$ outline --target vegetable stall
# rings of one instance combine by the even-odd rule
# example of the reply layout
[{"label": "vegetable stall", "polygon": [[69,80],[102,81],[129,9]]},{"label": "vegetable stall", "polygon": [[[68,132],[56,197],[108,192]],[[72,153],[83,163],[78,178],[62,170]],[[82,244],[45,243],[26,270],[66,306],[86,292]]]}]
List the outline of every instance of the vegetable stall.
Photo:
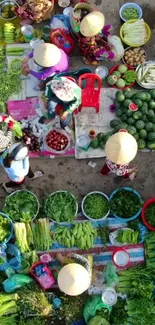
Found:
[{"label": "vegetable stall", "polygon": [[[152,227],[155,215],[154,198],[144,203],[140,194],[132,188],[125,187],[116,189],[109,197],[103,192],[89,192],[80,203],[72,193],[60,190],[50,194],[40,202],[34,194],[26,190],[18,191],[7,197],[4,206],[0,221],[1,246],[0,259],[0,282],[1,286],[0,299],[1,310],[0,315],[1,324],[15,325],[35,324],[73,324],[81,321],[81,324],[101,324],[120,325],[120,316],[122,325],[130,324],[150,324],[150,319],[154,319],[154,282],[155,278],[154,269],[154,255],[153,251],[155,239],[154,232],[149,230],[144,221],[144,216],[147,223]],[[92,278],[88,291],[75,297],[67,295],[60,291],[57,281],[59,273],[63,266],[74,262],[73,255],[84,257],[91,266]],[[40,282],[44,273],[44,282]],[[99,307],[94,310],[91,305]],[[49,285],[51,277],[54,281]],[[126,261],[124,253],[128,257]],[[41,265],[45,265],[43,271]],[[76,308],[71,307],[76,304]]]}]

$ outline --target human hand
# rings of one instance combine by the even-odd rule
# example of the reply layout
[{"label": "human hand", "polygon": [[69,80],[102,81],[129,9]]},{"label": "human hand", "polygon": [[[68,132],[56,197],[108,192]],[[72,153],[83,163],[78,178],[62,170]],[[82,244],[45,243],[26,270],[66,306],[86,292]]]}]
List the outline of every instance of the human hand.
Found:
[{"label": "human hand", "polygon": [[25,64],[26,66],[29,60],[29,57],[27,57],[25,58],[24,59],[22,62],[23,67]]},{"label": "human hand", "polygon": [[61,116],[61,120],[63,120],[64,121],[67,117],[69,113],[67,112],[69,111],[65,111]]},{"label": "human hand", "polygon": [[23,68],[22,67],[22,72],[25,76],[29,74],[30,70],[29,66],[28,65],[26,66]]}]

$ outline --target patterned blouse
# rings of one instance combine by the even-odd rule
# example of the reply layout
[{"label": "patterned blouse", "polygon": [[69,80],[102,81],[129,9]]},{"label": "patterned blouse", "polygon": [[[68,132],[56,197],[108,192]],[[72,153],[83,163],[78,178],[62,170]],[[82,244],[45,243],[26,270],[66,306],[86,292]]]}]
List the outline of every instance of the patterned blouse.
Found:
[{"label": "patterned blouse", "polygon": [[129,169],[129,164],[126,164],[122,165],[116,164],[111,161],[108,159],[106,159],[106,163],[111,172],[115,173],[118,176],[123,176],[127,174],[131,173],[132,169],[130,167]]}]

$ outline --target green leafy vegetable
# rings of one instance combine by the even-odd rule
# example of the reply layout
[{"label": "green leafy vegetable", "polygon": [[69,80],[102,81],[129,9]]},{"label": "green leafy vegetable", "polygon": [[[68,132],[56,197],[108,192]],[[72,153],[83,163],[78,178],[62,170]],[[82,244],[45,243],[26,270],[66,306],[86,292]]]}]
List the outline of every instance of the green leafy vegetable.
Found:
[{"label": "green leafy vegetable", "polygon": [[3,325],[17,325],[17,317],[16,316],[18,315],[6,315],[8,316],[4,316],[0,317],[0,324]]},{"label": "green leafy vegetable", "polygon": [[140,199],[135,193],[124,189],[120,189],[113,197],[111,200],[110,205],[112,215],[113,214],[115,214],[123,218],[129,218],[133,216],[139,211],[142,206],[142,203]]},{"label": "green leafy vegetable", "polygon": [[117,302],[114,306],[113,305],[112,311],[110,315],[110,322],[111,324],[120,325],[120,321],[121,319],[121,324],[124,324],[124,320],[125,322],[127,318],[127,312],[125,310],[126,300],[121,299],[123,298],[118,297]]},{"label": "green leafy vegetable", "polygon": [[[21,317],[19,322],[18,325],[45,325],[47,323],[45,319],[42,317],[34,317],[26,319],[23,317]],[[10,325],[12,325],[11,323]]]},{"label": "green leafy vegetable", "polygon": [[2,71],[1,69],[0,76],[0,102],[5,103],[8,101],[9,97],[13,94],[18,94],[21,90],[21,80],[19,76],[12,75],[11,73],[6,73],[6,71]]},{"label": "green leafy vegetable", "polygon": [[99,193],[93,193],[91,194],[90,194],[86,197],[83,208],[84,208],[84,212],[85,212],[87,216],[93,219],[100,219],[102,218],[108,213],[109,209],[109,202],[107,198],[101,194]]},{"label": "green leafy vegetable", "polygon": [[154,274],[152,270],[153,269],[140,267],[135,267],[131,269],[130,269],[120,272],[119,281],[119,283],[117,287],[117,291],[123,293],[125,293],[132,297],[145,297],[149,299],[153,296],[154,285],[153,280],[154,282]]},{"label": "green leafy vegetable", "polygon": [[110,230],[108,226],[99,226],[98,231],[99,238],[100,236],[104,247],[106,248],[107,244],[107,243],[109,240],[109,236]]},{"label": "green leafy vegetable", "polygon": [[154,298],[149,299],[146,297],[142,298],[137,298],[127,299],[127,303],[125,308],[129,317],[128,320],[129,322],[124,324],[140,325],[146,325],[155,324],[155,303],[153,299]]},{"label": "green leafy vegetable", "polygon": [[21,269],[17,272],[20,273],[25,274],[29,274],[29,271],[32,265],[38,261],[39,259],[37,254],[36,251],[30,251],[32,252],[24,253],[22,254]]},{"label": "green leafy vegetable", "polygon": [[17,313],[18,309],[17,307],[17,303],[18,295],[16,294],[10,294],[0,293],[0,317],[6,315],[13,314]]},{"label": "green leafy vegetable", "polygon": [[145,210],[145,218],[147,222],[150,226],[155,227],[155,203],[151,203]]},{"label": "green leafy vegetable", "polygon": [[47,215],[48,218],[51,219],[50,218],[58,222],[72,221],[75,217],[76,216],[77,202],[76,200],[71,193],[63,191],[61,192],[57,192],[47,198],[45,205],[45,211]]},{"label": "green leafy vegetable", "polygon": [[22,316],[24,315],[25,317],[29,315],[38,315],[38,316],[42,315],[46,316],[52,313],[52,305],[49,303],[45,293],[37,286],[36,285],[31,283],[31,285],[26,286],[19,290],[18,293],[19,297],[18,304],[19,309]]},{"label": "green leafy vegetable", "polygon": [[51,237],[50,228],[50,224],[48,219],[44,218],[40,219],[38,219],[35,224],[31,224],[32,233],[33,237],[33,243],[36,250],[48,251],[50,248],[53,242]]},{"label": "green leafy vegetable", "polygon": [[122,243],[133,244],[137,244],[139,240],[139,231],[134,231],[131,229],[127,229],[121,230],[122,229],[118,230],[118,234],[117,239],[118,242],[124,244]]},{"label": "green leafy vegetable", "polygon": [[13,193],[13,195],[7,197],[6,203],[4,207],[4,212],[9,215],[14,222],[19,221],[24,222],[28,222],[32,220],[32,218],[34,218],[37,213],[38,207],[38,203],[33,193],[31,193],[27,191],[21,191]]},{"label": "green leafy vegetable", "polygon": [[0,214],[0,243],[5,242],[3,241],[7,240],[10,235],[11,231],[11,223],[9,219]]}]

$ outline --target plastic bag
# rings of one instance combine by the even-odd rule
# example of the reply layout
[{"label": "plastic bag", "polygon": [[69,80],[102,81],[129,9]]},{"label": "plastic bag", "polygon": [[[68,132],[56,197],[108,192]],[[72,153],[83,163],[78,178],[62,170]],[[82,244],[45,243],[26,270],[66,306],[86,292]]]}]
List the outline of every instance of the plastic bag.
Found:
[{"label": "plastic bag", "polygon": [[25,275],[21,274],[15,274],[13,275],[3,282],[3,285],[5,292],[9,293],[14,291],[26,285],[27,284],[31,283],[33,281],[32,278],[29,277]]},{"label": "plastic bag", "polygon": [[114,35],[109,35],[107,39],[109,44],[110,45],[112,50],[114,54],[114,59],[112,60],[116,61],[119,61],[124,55],[124,50],[123,46],[119,37]]},{"label": "plastic bag", "polygon": [[68,16],[62,15],[56,14],[58,15],[56,15],[51,19],[50,24],[51,28],[54,29],[58,28],[67,30],[69,31],[71,26],[70,25],[70,21]]},{"label": "plastic bag", "polygon": [[118,283],[119,282],[119,278],[117,274],[117,269],[113,263],[109,262],[106,266],[106,267],[103,273],[104,278],[107,286],[111,287],[115,287]]},{"label": "plastic bag", "polygon": [[[21,255],[19,250],[16,246],[12,244],[8,244],[6,248],[4,247],[5,252],[6,256],[6,260],[5,263],[1,264],[0,267],[0,271],[5,271],[9,268],[11,268],[16,271],[17,269],[18,271],[21,267]],[[8,260],[7,255],[11,255],[13,257],[9,259]]]},{"label": "plastic bag", "polygon": [[97,310],[100,310],[104,308],[108,309],[110,311],[113,309],[110,306],[106,305],[103,303],[100,295],[95,295],[91,297],[90,297],[86,303],[86,304],[83,311],[83,315],[86,323],[88,323],[89,320],[96,315]]},{"label": "plastic bag", "polygon": [[91,318],[88,324],[89,325],[110,325],[110,324],[107,320],[102,318],[101,316],[93,316],[95,317]]}]

